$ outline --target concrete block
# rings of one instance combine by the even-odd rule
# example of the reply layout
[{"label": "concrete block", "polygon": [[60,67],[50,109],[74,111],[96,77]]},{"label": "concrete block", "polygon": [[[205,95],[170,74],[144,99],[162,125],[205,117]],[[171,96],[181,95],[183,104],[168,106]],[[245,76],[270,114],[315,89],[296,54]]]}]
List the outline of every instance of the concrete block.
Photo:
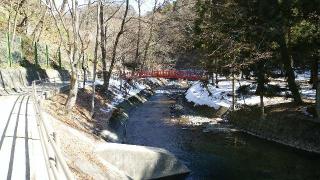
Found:
[{"label": "concrete block", "polygon": [[152,147],[132,145],[113,143],[103,143],[96,148],[96,152],[100,157],[114,166],[131,178],[134,179],[152,179],[168,177],[176,176],[180,175],[182,176],[187,174],[191,171],[172,154],[164,149]]},{"label": "concrete block", "polygon": [[12,69],[8,70],[9,75],[11,78],[14,88],[16,92],[21,92],[23,88],[23,85],[20,80],[20,73],[19,69]]},{"label": "concrete block", "polygon": [[4,69],[5,70],[0,70],[1,74],[1,75],[3,82],[4,89],[14,89],[15,87],[13,83],[13,80],[10,78],[12,78],[10,72],[8,70]]},{"label": "concrete block", "polygon": [[20,81],[24,88],[25,87],[26,87],[30,85],[27,79],[27,73],[25,68],[21,68],[20,70],[19,68],[20,80]]}]

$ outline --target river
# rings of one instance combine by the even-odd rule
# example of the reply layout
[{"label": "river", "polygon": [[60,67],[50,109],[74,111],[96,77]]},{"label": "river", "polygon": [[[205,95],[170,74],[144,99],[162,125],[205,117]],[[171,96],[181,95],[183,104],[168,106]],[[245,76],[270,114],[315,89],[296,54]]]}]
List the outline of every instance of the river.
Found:
[{"label": "river", "polygon": [[129,111],[129,118],[126,133],[126,143],[130,144],[150,146],[163,148],[171,152],[192,171],[186,179],[282,179],[305,179],[309,180],[314,179],[320,179],[320,155],[315,154],[302,151],[239,132],[204,133],[200,127],[190,127],[184,124],[180,124],[173,120],[169,107],[177,102],[173,100],[163,93],[156,93],[146,102]]}]

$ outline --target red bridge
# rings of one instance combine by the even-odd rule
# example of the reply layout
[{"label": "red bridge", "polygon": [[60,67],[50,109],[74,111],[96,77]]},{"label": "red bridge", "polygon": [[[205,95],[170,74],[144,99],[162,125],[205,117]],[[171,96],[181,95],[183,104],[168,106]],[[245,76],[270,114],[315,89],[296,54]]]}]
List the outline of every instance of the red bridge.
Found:
[{"label": "red bridge", "polygon": [[127,79],[147,78],[150,77],[158,78],[175,79],[180,79],[193,80],[191,81],[198,80],[204,80],[208,79],[207,75],[205,71],[201,71],[183,70],[158,70],[156,71],[145,71],[129,72],[124,75],[124,78]]}]

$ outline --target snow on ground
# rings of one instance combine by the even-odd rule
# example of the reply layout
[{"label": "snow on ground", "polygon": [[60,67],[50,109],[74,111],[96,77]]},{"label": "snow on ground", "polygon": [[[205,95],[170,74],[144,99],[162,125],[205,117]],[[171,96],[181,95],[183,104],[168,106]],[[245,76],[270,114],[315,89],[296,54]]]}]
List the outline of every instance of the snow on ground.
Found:
[{"label": "snow on ground", "polygon": [[186,99],[190,102],[192,102],[196,104],[197,105],[206,105],[213,108],[217,109],[221,106],[225,106],[229,107],[229,103],[227,99],[225,99],[226,94],[228,90],[229,89],[222,89],[215,88],[211,85],[207,85],[209,90],[212,94],[212,96],[209,96],[209,92],[204,88],[200,82],[196,82],[195,84],[190,87],[186,93]]},{"label": "snow on ground", "polygon": [[199,116],[187,115],[183,115],[179,118],[186,119],[188,119],[188,124],[191,125],[195,126],[205,124],[203,123],[217,124],[222,121],[224,120],[220,118],[208,118]]},{"label": "snow on ground", "polygon": [[[315,100],[316,93],[316,89],[312,89],[312,85],[308,83],[309,79],[310,79],[311,73],[310,71],[297,71],[296,73],[295,71],[296,82],[299,83],[300,87],[300,92],[302,97],[306,99],[313,100]],[[271,81],[269,84],[275,85],[279,85],[282,88],[287,88],[287,83],[285,79],[286,78],[276,78],[275,81]],[[290,91],[286,91],[281,93],[282,95],[291,94],[291,92]]]},{"label": "snow on ground", "polygon": [[[114,96],[114,97],[111,103],[111,107],[113,107],[124,101],[125,99],[136,95],[141,92],[141,91],[146,89],[150,89],[150,87],[142,81],[134,81],[131,83],[129,83],[122,81],[124,90],[120,90],[121,83],[120,80],[113,79],[111,80],[110,81],[110,88],[109,88],[112,92]],[[155,80],[154,82],[156,82]]]},{"label": "snow on ground", "polygon": [[[151,87],[145,82],[152,82],[150,83],[159,85],[165,83],[160,80],[156,78],[151,78],[136,80],[132,80],[132,82],[128,83],[127,81],[112,77],[109,82],[109,89],[111,92],[113,97],[111,102],[109,103],[111,104],[106,104],[106,108],[100,109],[105,112],[108,112],[123,101],[128,98],[136,95],[142,91],[143,90],[147,89],[151,89]],[[103,85],[103,80],[99,79],[96,79],[95,84],[96,85]],[[92,81],[87,81],[85,86],[92,86]],[[83,88],[83,82],[79,82],[79,88]],[[122,86],[121,90],[120,91],[121,84]]]},{"label": "snow on ground", "polygon": [[315,100],[316,94],[316,90],[314,89],[309,88],[311,89],[301,89],[301,91],[300,91],[303,97],[309,99]]},{"label": "snow on ground", "polygon": [[[189,102],[193,102],[197,105],[206,105],[213,108],[217,109],[221,106],[226,107],[230,107],[232,103],[232,85],[231,81],[222,81],[220,82],[219,83],[219,88],[217,88],[209,84],[207,89],[203,86],[201,82],[197,82],[192,85],[188,90],[186,93],[186,98]],[[259,102],[259,98],[253,97],[248,97],[250,98],[245,98],[246,105],[247,104],[253,104]],[[249,84],[249,82],[244,81],[240,84],[243,85]],[[241,104],[242,102],[243,104],[243,99],[238,99],[237,102]],[[239,83],[236,83],[236,88],[240,87],[239,86]],[[211,93],[211,97],[210,95],[208,91],[212,92]]]},{"label": "snow on ground", "polygon": [[[226,80],[219,82],[219,89],[209,84],[207,89],[203,86],[201,82],[196,82],[190,87],[186,93],[186,98],[189,102],[193,102],[196,105],[206,105],[213,108],[217,109],[221,106],[229,108],[232,104],[232,84],[231,80]],[[311,99],[315,99],[315,95],[316,93],[314,89],[311,89],[311,85],[305,83],[309,80],[310,76],[310,71],[302,72],[296,74],[297,82],[300,83],[301,90],[300,91],[303,98]],[[260,103],[260,97],[255,95],[237,97],[236,104],[256,105]],[[291,102],[292,98],[278,97],[266,98],[265,96],[264,101],[265,105],[278,104],[278,103]],[[278,85],[282,88],[286,88],[287,84],[284,78],[277,78],[269,84]],[[245,85],[252,84],[252,82],[246,81],[244,80],[240,82],[236,81],[235,88],[238,89],[240,85],[238,84]],[[290,94],[289,90],[281,93],[283,95]],[[212,92],[210,96],[208,91]]]},{"label": "snow on ground", "polygon": [[295,72],[296,80],[297,81],[308,81],[309,80],[311,76],[311,72],[309,71],[301,71],[299,72]]}]

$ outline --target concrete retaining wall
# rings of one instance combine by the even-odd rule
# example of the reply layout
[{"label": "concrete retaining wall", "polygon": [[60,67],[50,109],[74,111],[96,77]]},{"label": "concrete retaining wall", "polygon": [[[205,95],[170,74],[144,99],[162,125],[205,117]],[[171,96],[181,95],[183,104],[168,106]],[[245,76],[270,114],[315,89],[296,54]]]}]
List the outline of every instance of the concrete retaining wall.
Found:
[{"label": "concrete retaining wall", "polygon": [[169,177],[178,176],[182,176],[187,175],[190,171],[187,167],[180,162],[174,155],[164,149],[152,147],[132,145],[121,144],[113,143],[105,143],[95,148],[98,155],[106,161],[114,166],[121,171],[127,176],[133,179],[153,179]]},{"label": "concrete retaining wall", "polygon": [[60,70],[60,71],[52,69],[48,69],[47,71],[46,69],[46,73],[50,81],[52,81],[52,78],[55,78],[56,82],[59,83],[63,82],[64,81],[68,81],[70,79],[70,75],[68,71],[64,70]]},{"label": "concrete retaining wall", "polygon": [[0,72],[0,95],[10,94],[11,93],[17,93],[21,92],[31,85],[32,81],[37,80],[39,80],[49,78],[55,78],[59,82],[65,81],[69,79],[69,75],[68,71],[64,70],[59,71],[50,69],[51,70],[43,70],[41,69],[37,70],[30,68],[10,68],[8,69],[1,69]]},{"label": "concrete retaining wall", "polygon": [[147,98],[154,94],[153,93],[152,91],[145,89],[147,90],[142,90],[141,92],[134,96],[132,96],[116,106],[116,109],[112,109],[109,117],[103,122],[101,122],[102,128],[101,126],[100,133],[101,137],[107,141],[110,142],[124,143],[125,142],[126,130],[126,126],[128,118],[127,112],[132,108],[139,104],[144,102]]}]

